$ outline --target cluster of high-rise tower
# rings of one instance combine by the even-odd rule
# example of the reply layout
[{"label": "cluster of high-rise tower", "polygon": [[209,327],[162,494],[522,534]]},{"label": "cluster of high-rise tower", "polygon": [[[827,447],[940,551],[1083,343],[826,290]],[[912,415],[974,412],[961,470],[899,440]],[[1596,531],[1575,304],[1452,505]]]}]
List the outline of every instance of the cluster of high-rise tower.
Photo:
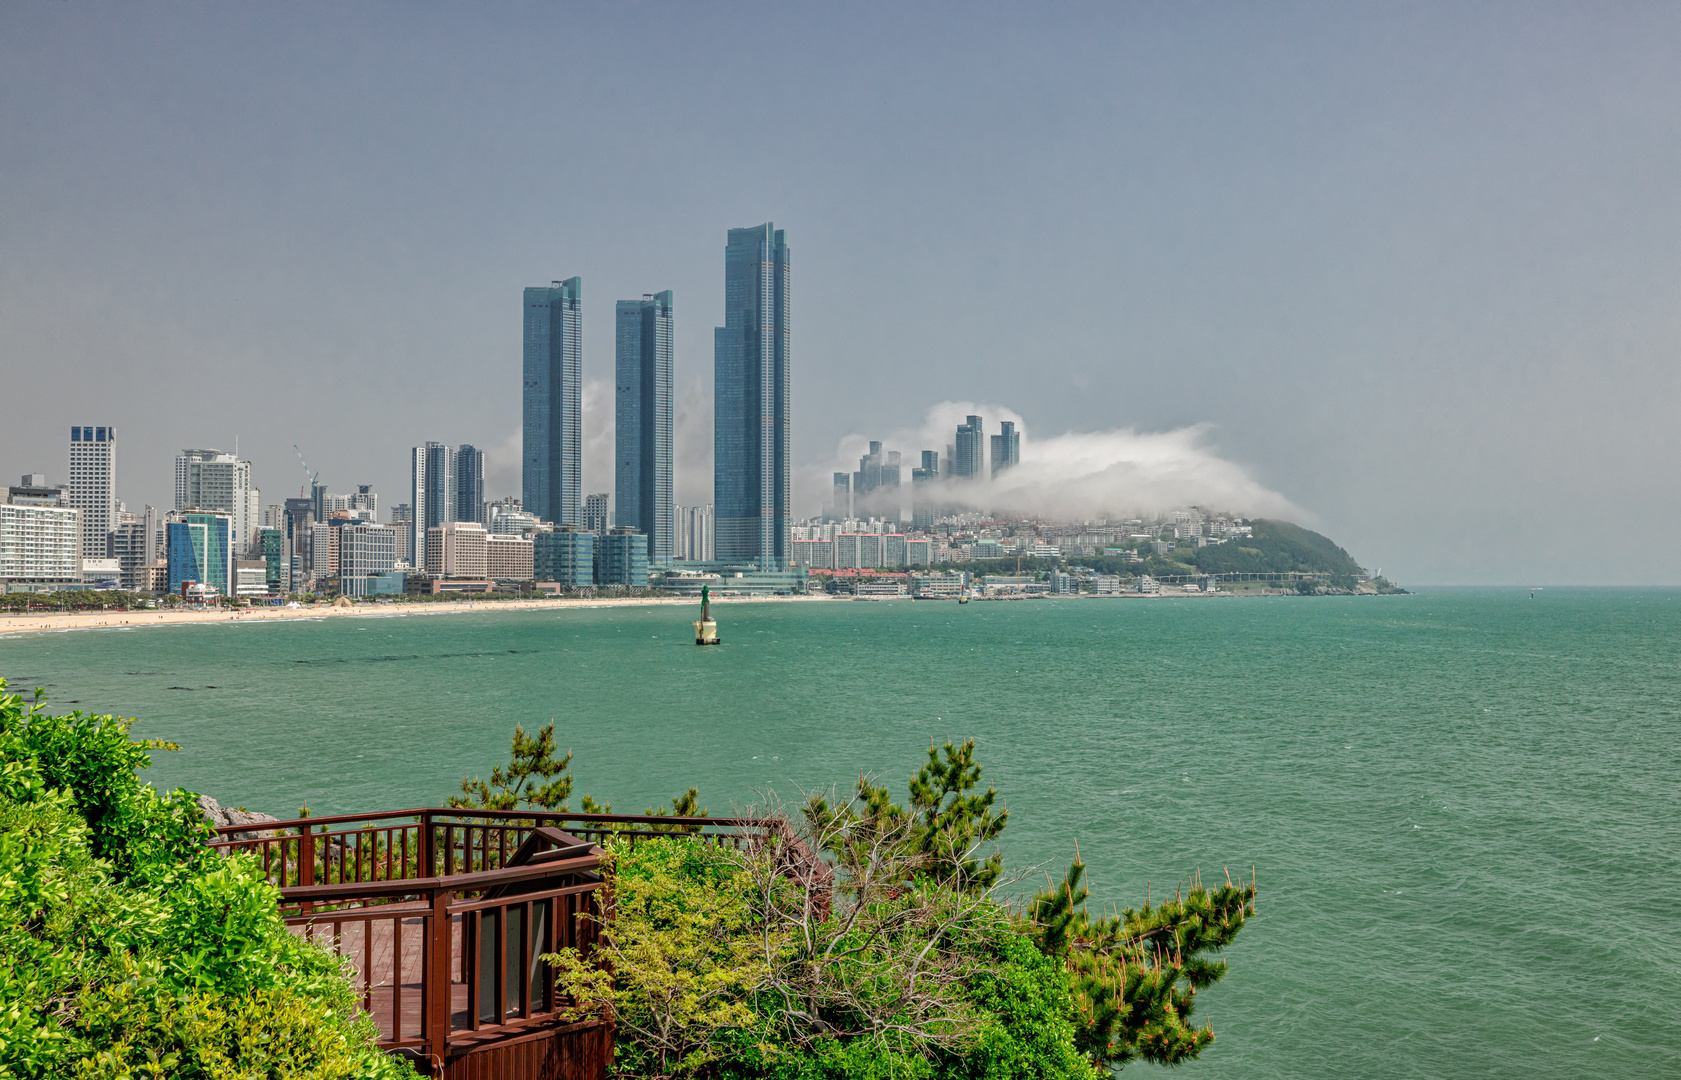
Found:
[{"label": "cluster of high-rise tower", "polygon": [[[714,558],[719,562],[780,570],[789,565],[788,526],[792,520],[790,386],[791,259],[785,232],[769,224],[729,231],[725,255],[725,319],[714,335]],[[664,566],[672,560],[674,532],[674,294],[668,290],[615,304],[615,526],[646,535],[650,566]],[[584,526],[582,402],[582,280],[575,277],[524,290],[522,504],[537,519],[563,526]]]},{"label": "cluster of high-rise tower", "polygon": [[[956,430],[954,442],[946,444],[944,474],[941,468],[939,451],[921,450],[919,467],[912,468],[912,519],[915,529],[928,530],[937,516],[951,509],[950,502],[973,502],[973,497],[956,486],[938,484],[942,478],[959,482],[995,477],[1020,462],[1020,435],[1012,421],[1002,421],[999,433],[990,437],[991,461],[988,469],[983,417],[969,414]],[[882,442],[871,441],[856,473],[834,472],[831,496],[823,515],[833,522],[852,518],[876,518],[896,522],[901,520],[901,454],[897,451],[884,451]]]}]

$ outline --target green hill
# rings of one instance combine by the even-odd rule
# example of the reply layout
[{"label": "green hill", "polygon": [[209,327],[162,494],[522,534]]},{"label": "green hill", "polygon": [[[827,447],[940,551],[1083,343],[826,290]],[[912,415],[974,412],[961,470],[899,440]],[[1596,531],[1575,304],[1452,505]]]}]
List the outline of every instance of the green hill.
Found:
[{"label": "green hill", "polygon": [[1179,558],[1193,563],[1201,572],[1213,574],[1236,573],[1326,572],[1337,576],[1360,575],[1362,570],[1346,551],[1325,536],[1288,522],[1262,519],[1249,521],[1255,535],[1199,549],[1194,552],[1175,552]]}]

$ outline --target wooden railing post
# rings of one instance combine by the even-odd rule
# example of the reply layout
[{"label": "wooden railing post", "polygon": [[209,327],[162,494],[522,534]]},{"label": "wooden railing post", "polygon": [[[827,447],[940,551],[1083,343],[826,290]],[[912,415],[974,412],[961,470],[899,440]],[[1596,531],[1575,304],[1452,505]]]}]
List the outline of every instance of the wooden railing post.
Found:
[{"label": "wooden railing post", "polygon": [[431,933],[428,943],[428,969],[425,974],[426,984],[423,1000],[426,1018],[426,1034],[430,1053],[440,1071],[448,1055],[452,997],[451,973],[452,963],[452,931],[448,903],[452,890],[445,886],[433,891],[431,899]]},{"label": "wooden railing post", "polygon": [[428,811],[422,814],[421,825],[420,846],[420,855],[422,866],[418,877],[433,877],[437,872],[434,867],[435,852],[434,848],[432,814]]},{"label": "wooden railing post", "polygon": [[[299,842],[299,885],[304,886],[311,886],[315,884],[314,852],[315,851],[313,825],[305,824]],[[312,911],[314,905],[306,901],[299,909],[306,914]]]}]

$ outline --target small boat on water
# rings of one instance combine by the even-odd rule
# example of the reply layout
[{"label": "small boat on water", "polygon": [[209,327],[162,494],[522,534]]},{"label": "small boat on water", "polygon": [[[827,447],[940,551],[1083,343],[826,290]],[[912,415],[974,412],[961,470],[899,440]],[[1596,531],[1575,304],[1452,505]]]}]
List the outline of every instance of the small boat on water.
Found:
[{"label": "small boat on water", "polygon": [[965,604],[969,602],[969,598],[967,594],[960,594],[958,597],[958,604]]}]

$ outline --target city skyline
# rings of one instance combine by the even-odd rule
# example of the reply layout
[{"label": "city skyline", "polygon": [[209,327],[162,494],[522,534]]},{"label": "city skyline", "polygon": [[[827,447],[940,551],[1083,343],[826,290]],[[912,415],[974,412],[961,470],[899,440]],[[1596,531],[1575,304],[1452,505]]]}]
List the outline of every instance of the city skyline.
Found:
[{"label": "city skyline", "polygon": [[[1681,451],[1667,408],[1679,392],[1669,292],[1681,251],[1681,193],[1663,182],[1680,155],[1670,54],[1681,14],[1668,8],[1560,9],[1523,21],[1492,9],[1081,9],[1023,21],[984,3],[956,27],[925,10],[883,11],[892,33],[820,8],[749,14],[657,5],[652,19],[614,8],[577,12],[562,28],[519,12],[420,11],[392,21],[367,12],[230,9],[209,16],[84,5],[12,5],[0,37],[4,187],[0,236],[17,272],[0,282],[0,370],[23,409],[0,430],[0,458],[15,471],[63,475],[62,429],[88,418],[122,431],[118,484],[130,507],[170,503],[170,459],[182,446],[242,447],[265,491],[297,493],[296,442],[324,477],[400,493],[409,477],[402,451],[431,438],[485,448],[487,496],[520,494],[520,332],[508,318],[514,290],[584,273],[582,361],[586,492],[611,489],[612,303],[658,284],[686,297],[676,342],[676,501],[710,501],[711,330],[723,321],[716,281],[719,232],[769,218],[792,228],[802,248],[793,476],[795,514],[816,512],[835,469],[856,467],[850,440],[912,429],[942,401],[1006,407],[1030,419],[1026,440],[1133,431],[1141,453],[1199,430],[1202,447],[1381,563],[1420,581],[1625,580],[1619,568],[1585,566],[1558,518],[1643,516],[1661,536],[1681,525],[1663,465]],[[186,409],[183,389],[238,388],[230,408]],[[1664,547],[1638,580],[1681,581],[1681,552]],[[1441,520],[1466,521],[1470,543],[1434,543]],[[311,56],[307,84],[276,56]],[[764,57],[763,66],[717,63],[729,51]],[[534,99],[567,103],[530,121]]]}]

